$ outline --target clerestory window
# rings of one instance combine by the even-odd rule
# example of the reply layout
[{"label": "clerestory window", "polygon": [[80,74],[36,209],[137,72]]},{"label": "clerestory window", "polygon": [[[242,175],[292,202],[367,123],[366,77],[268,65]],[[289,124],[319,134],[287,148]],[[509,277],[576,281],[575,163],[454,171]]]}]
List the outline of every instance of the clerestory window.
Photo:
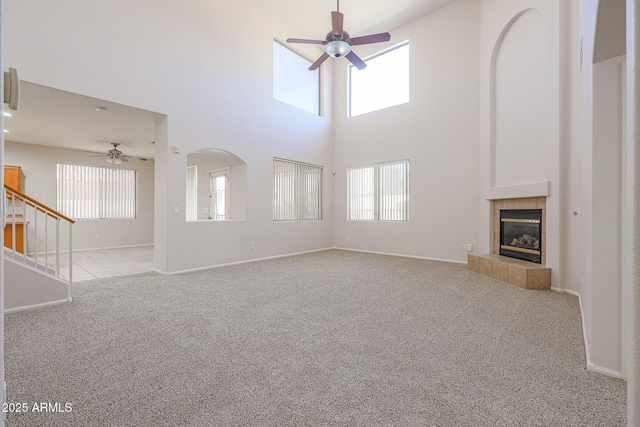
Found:
[{"label": "clerestory window", "polygon": [[365,69],[359,70],[352,65],[349,66],[349,117],[356,116],[389,107],[409,102],[409,42],[408,41],[363,60],[368,65]]}]

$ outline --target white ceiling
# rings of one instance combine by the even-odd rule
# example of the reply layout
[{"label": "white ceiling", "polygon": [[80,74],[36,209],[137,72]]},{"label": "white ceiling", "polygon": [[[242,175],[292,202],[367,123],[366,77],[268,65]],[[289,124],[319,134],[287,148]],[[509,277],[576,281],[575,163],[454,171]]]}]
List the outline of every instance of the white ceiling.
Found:
[{"label": "white ceiling", "polygon": [[[9,110],[5,104],[5,110],[11,113],[14,117],[5,117],[5,129],[10,130],[5,135],[5,139],[10,141],[75,149],[99,153],[105,153],[112,148],[111,143],[121,144],[118,148],[128,155],[153,159],[155,150],[153,145],[155,132],[155,121],[162,115],[126,106],[71,93],[27,82],[21,80],[20,89],[20,104],[17,111]],[[106,110],[100,113],[95,107],[101,107]]]},{"label": "white ceiling", "polygon": [[[5,118],[5,128],[11,132],[5,134],[5,138],[11,141],[105,153],[111,148],[111,143],[120,143],[119,149],[128,155],[153,159],[155,150],[153,145],[155,121],[163,117],[158,114],[54,89],[28,82],[22,81],[20,105],[14,116]],[[345,29],[353,37],[391,30],[455,0],[341,0],[339,9],[345,16],[344,23]],[[336,9],[336,0],[252,0],[282,19],[290,27],[299,33],[291,36],[312,39],[323,39],[331,27],[330,12]],[[105,112],[95,111],[97,106],[106,108]]]},{"label": "white ceiling", "polygon": [[[455,0],[343,0],[339,2],[340,10],[344,15],[344,27],[352,37],[365,35],[373,33],[389,31],[404,24]],[[253,0],[280,18],[292,28],[301,34],[291,36],[323,40],[331,28],[331,11],[336,10],[337,0]]]}]

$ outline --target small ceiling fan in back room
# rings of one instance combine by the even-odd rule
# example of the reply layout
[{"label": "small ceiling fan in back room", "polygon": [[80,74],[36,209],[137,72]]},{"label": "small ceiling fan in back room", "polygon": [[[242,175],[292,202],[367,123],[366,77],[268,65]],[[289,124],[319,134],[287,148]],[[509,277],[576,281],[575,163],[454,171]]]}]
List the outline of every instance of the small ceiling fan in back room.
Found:
[{"label": "small ceiling fan in back room", "polygon": [[285,41],[290,43],[316,44],[325,46],[325,53],[316,60],[308,70],[315,70],[330,56],[336,58],[345,57],[356,67],[360,70],[366,68],[366,63],[355,54],[351,49],[352,46],[376,43],[390,41],[390,35],[388,32],[369,35],[351,38],[348,32],[344,31],[343,25],[344,19],[344,15],[339,10],[339,0],[337,0],[337,11],[331,12],[332,29],[326,36],[325,40],[314,40],[290,38]]},{"label": "small ceiling fan in back room", "polygon": [[147,161],[147,159],[138,157],[131,156],[127,155],[118,149],[119,143],[110,143],[113,147],[112,149],[108,150],[105,154],[101,154],[93,156],[88,157],[99,157],[106,156],[106,161],[109,163],[121,164],[123,162],[127,162],[129,159],[134,160]]}]

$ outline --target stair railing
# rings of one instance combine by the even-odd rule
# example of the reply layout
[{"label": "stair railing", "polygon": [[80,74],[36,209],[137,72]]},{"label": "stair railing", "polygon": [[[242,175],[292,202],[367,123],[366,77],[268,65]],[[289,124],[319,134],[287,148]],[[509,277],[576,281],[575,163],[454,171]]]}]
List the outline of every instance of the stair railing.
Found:
[{"label": "stair railing", "polygon": [[[17,190],[5,185],[5,216],[3,220],[5,231],[5,239],[4,246],[9,249],[10,256],[15,260],[59,279],[67,279],[69,286],[69,299],[70,297],[73,274],[72,228],[75,221],[59,212]],[[61,276],[60,254],[61,234],[60,222],[68,223],[68,249],[69,268],[67,276]],[[54,221],[53,236],[50,236],[49,222]],[[56,257],[52,264],[49,259],[51,252]],[[29,252],[28,247],[33,242],[33,250]],[[50,240],[54,240],[54,247],[50,247]],[[16,201],[21,201],[21,206],[17,208]],[[7,238],[8,230],[11,235],[9,242]]]}]

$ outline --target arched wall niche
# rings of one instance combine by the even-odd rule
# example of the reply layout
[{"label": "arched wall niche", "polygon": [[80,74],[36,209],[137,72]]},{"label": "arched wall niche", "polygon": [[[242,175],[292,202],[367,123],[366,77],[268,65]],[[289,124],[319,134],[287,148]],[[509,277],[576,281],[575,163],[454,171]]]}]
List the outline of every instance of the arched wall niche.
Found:
[{"label": "arched wall niche", "polygon": [[545,29],[545,19],[541,11],[535,8],[527,8],[516,14],[505,26],[497,40],[492,53],[490,75],[490,109],[491,119],[489,168],[490,174],[490,187],[508,186],[540,182],[548,180],[549,174],[547,169],[549,156],[553,154],[554,135],[549,135],[552,131],[550,105],[547,35]]},{"label": "arched wall niche", "polygon": [[186,217],[187,221],[205,221],[246,220],[247,168],[247,164],[238,156],[228,151],[215,148],[204,148],[187,153],[187,178]]}]

